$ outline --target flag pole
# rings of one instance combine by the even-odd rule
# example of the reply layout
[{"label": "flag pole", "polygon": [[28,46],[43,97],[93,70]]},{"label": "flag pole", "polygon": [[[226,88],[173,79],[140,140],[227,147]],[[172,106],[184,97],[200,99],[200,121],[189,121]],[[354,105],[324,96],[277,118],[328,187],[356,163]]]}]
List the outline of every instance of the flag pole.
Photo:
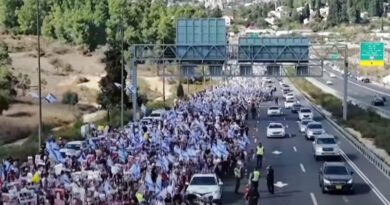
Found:
[{"label": "flag pole", "polygon": [[40,54],[41,56],[40,47],[40,24],[39,20],[40,16],[40,5],[39,1],[41,0],[36,0],[37,12],[37,37],[38,49],[37,53],[38,65],[38,79],[39,105],[39,117],[38,136],[38,151],[40,151],[40,149],[42,142],[42,102],[41,83],[41,71]]}]

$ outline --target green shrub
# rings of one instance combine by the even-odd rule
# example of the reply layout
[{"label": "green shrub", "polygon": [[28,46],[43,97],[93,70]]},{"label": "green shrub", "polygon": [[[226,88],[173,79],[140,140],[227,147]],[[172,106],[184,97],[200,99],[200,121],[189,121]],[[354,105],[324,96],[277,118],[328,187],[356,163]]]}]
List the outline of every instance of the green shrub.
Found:
[{"label": "green shrub", "polygon": [[79,99],[78,98],[78,94],[74,92],[69,91],[65,93],[64,93],[62,97],[62,103],[65,104],[73,105],[77,104]]}]

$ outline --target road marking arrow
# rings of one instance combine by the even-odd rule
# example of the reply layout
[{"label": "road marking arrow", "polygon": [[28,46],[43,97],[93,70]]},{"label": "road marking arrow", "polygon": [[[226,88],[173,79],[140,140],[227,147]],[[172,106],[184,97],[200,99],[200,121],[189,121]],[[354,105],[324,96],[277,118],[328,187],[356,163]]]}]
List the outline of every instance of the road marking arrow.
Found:
[{"label": "road marking arrow", "polygon": [[283,153],[277,150],[276,150],[272,152],[273,154],[278,155],[282,154]]},{"label": "road marking arrow", "polygon": [[277,186],[275,187],[282,188],[288,185],[287,183],[284,183],[280,181],[279,181],[273,185]]}]

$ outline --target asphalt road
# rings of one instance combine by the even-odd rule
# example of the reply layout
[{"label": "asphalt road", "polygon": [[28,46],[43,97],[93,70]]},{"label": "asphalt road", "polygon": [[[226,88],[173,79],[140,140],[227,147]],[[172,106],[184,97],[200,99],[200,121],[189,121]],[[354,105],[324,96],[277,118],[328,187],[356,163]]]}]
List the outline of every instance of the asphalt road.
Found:
[{"label": "asphalt road", "polygon": [[[390,101],[390,88],[389,89],[377,86],[371,83],[365,83],[357,81],[358,80],[349,79],[348,88],[348,96],[361,102],[372,107],[371,102],[374,98],[375,92],[382,96],[385,96]],[[326,69],[322,78],[315,78],[319,81],[325,85],[333,89],[338,92],[341,96],[344,95],[344,81],[339,72],[330,69]],[[384,106],[373,106],[377,109],[385,114],[390,116],[390,102],[386,101]],[[331,80],[333,83],[333,85],[326,85],[326,81]],[[330,73],[336,74],[336,78],[331,78]]]},{"label": "asphalt road", "polygon": [[[390,197],[390,179],[384,175],[362,155],[343,137],[315,112],[315,119],[322,122],[327,132],[335,135],[338,139],[340,147],[345,154],[342,160],[347,162],[350,168],[354,173],[355,193],[351,195],[349,194],[323,194],[319,186],[318,174],[319,169],[323,162],[314,160],[313,153],[312,142],[306,140],[299,132],[297,123],[298,117],[288,110],[283,109],[285,115],[280,117],[267,117],[266,112],[267,108],[273,104],[273,102],[268,102],[260,105],[261,109],[260,120],[248,120],[250,128],[249,132],[251,137],[251,148],[255,148],[256,144],[261,141],[265,148],[263,167],[260,172],[262,176],[259,189],[260,193],[260,197],[259,204],[264,205],[335,205],[342,204],[365,205],[369,204],[382,205],[380,204],[390,205],[389,201]],[[222,204],[227,205],[245,204],[244,196],[234,194],[234,179],[224,179]],[[266,139],[266,127],[269,122],[282,122],[287,128],[287,132],[291,137],[280,139]],[[272,165],[275,170],[275,182],[280,181],[287,185],[282,188],[275,187],[275,194],[272,195],[267,192],[265,174],[267,165]],[[308,106],[307,102],[299,95],[298,98],[302,104]],[[244,192],[244,187],[247,181],[243,179],[240,192]],[[255,159],[250,163],[250,171],[255,165]],[[273,154],[274,151],[279,151],[281,154]],[[276,92],[281,100],[280,92]]]}]

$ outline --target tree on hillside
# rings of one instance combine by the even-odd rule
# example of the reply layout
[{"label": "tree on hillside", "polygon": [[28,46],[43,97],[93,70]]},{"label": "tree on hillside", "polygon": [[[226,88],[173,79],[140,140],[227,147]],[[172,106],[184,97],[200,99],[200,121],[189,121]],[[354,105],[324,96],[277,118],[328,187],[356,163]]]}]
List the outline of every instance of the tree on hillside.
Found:
[{"label": "tree on hillside", "polygon": [[339,24],[340,20],[340,16],[339,9],[340,4],[339,4],[338,0],[329,0],[329,14],[327,19],[327,23],[331,26],[335,26],[335,25]]},{"label": "tree on hillside", "polygon": [[[18,17],[19,28],[20,32],[24,33],[25,34],[36,34],[37,24],[37,8],[36,1],[38,0],[24,0],[24,2],[23,6],[21,6],[20,10],[17,11]],[[42,25],[43,20],[49,11],[50,9],[48,3],[48,1],[40,0],[40,9],[39,24]]]},{"label": "tree on hillside", "polygon": [[347,4],[344,2],[341,3],[340,14],[340,23],[349,23],[348,13]]},{"label": "tree on hillside", "polygon": [[182,98],[184,97],[184,90],[182,85],[180,81],[179,84],[177,88],[177,97]]},{"label": "tree on hillside", "polygon": [[310,9],[309,4],[306,4],[303,10],[302,16],[303,14],[304,19],[309,18],[310,18]]},{"label": "tree on hillside", "polygon": [[0,89],[0,115],[2,115],[3,111],[8,110],[9,108],[10,102],[9,93],[4,90]]},{"label": "tree on hillside", "polygon": [[17,15],[16,11],[23,5],[23,0],[0,0],[0,24],[9,29],[12,29],[18,26]]},{"label": "tree on hillside", "polygon": [[294,7],[294,0],[286,0],[285,5],[286,3],[286,5],[289,9],[293,9]]}]

